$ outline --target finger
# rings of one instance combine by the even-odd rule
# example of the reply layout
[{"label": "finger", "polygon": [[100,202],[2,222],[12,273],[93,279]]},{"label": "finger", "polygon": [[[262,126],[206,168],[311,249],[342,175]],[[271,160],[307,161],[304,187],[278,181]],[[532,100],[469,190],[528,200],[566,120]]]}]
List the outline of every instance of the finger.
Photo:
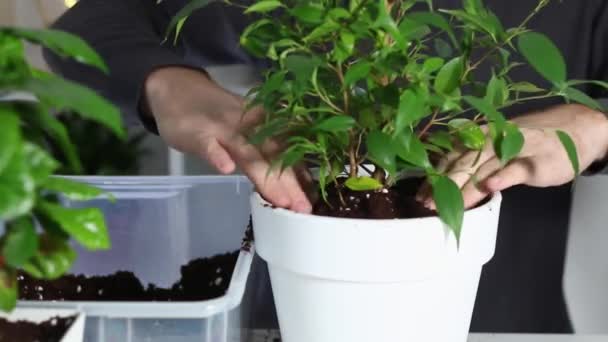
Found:
[{"label": "finger", "polygon": [[257,106],[243,113],[239,126],[240,126],[241,130],[248,130],[258,125],[264,118],[264,112],[262,106]]},{"label": "finger", "polygon": [[270,165],[263,156],[259,150],[252,145],[247,143],[246,138],[239,136],[228,142],[222,142],[226,148],[256,187],[263,197],[274,205],[285,208],[291,208],[293,204],[290,195],[287,191],[289,186],[293,186],[293,184],[286,183],[279,172],[275,171],[270,171]]},{"label": "finger", "polygon": [[[280,172],[280,180],[286,186],[286,190],[291,198],[292,204],[291,209],[297,212],[310,213],[312,209],[312,207],[308,197],[303,189],[304,184],[300,182],[300,178],[293,168],[288,168]],[[267,160],[274,160],[283,151],[285,146],[277,139],[268,139],[262,144],[261,149],[262,153]]]},{"label": "finger", "polygon": [[199,139],[199,153],[202,158],[206,160],[222,174],[229,174],[235,171],[236,164],[224,147],[221,146],[216,138],[212,136],[201,136]]},{"label": "finger", "polygon": [[535,164],[531,158],[521,158],[523,159],[518,159],[512,162],[506,167],[493,175],[485,181],[485,186],[491,193],[502,191],[513,186],[524,184],[535,174]]},{"label": "finger", "polygon": [[497,158],[492,158],[482,165],[477,171],[474,177],[471,178],[463,188],[462,191],[465,207],[468,209],[474,206],[491,194],[493,191],[489,190],[485,184],[485,180],[486,180],[497,172],[502,168],[502,162]]}]

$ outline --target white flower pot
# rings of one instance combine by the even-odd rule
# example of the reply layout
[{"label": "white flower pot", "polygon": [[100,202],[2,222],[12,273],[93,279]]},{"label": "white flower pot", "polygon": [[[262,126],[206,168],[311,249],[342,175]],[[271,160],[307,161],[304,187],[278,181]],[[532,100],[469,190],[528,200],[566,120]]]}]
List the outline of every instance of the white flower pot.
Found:
[{"label": "white flower pot", "polygon": [[64,318],[72,316],[77,316],[76,319],[68,329],[60,342],[82,342],[84,338],[85,314],[76,310],[66,309],[27,308],[22,308],[18,307],[9,314],[0,312],[0,317],[14,322],[17,321],[27,321],[35,323],[40,323],[51,319],[55,317],[59,317]]},{"label": "white flower pot", "polygon": [[495,194],[489,202],[466,213],[459,250],[452,232],[437,218],[378,220],[343,219],[300,214],[270,206],[257,194],[253,194],[251,202],[257,252],[268,264],[282,334],[284,342],[394,342],[401,341],[424,342],[466,342],[482,267],[494,254],[501,199],[501,194]]}]

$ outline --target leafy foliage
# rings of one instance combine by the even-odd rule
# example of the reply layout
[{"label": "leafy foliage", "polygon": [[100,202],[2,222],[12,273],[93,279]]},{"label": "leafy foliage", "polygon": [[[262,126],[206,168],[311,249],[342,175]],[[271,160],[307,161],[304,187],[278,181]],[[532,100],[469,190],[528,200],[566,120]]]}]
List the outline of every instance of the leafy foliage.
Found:
[{"label": "leafy foliage", "polygon": [[[87,200],[103,194],[98,189],[62,178],[55,178],[51,175],[64,166],[48,152],[50,146],[55,146],[70,167],[81,172],[82,167],[75,147],[63,123],[54,117],[53,110],[70,110],[76,112],[82,117],[102,125],[121,140],[125,135],[118,110],[111,104],[91,90],[69,81],[31,68],[23,54],[23,40],[43,45],[61,56],[107,71],[107,67],[96,53],[81,39],[61,31],[0,28],[0,199],[0,224],[4,225],[4,234],[0,239],[0,310],[11,310],[15,305],[17,296],[16,275],[19,268],[38,278],[56,278],[69,270],[77,255],[69,243],[71,238],[91,250],[110,248],[110,241],[102,213],[97,208],[79,209],[64,208],[58,200],[59,195],[74,200]],[[36,102],[2,100],[2,94],[16,91],[29,93],[37,98]]]},{"label": "leafy foliage", "polygon": [[[544,35],[527,29],[528,22],[551,1],[539,0],[534,10],[516,27],[507,29],[481,0],[463,0],[462,8],[446,10],[434,8],[432,1],[410,0],[399,1],[379,0],[260,0],[245,8],[245,13],[255,13],[256,19],[241,35],[241,44],[252,54],[273,61],[264,81],[250,96],[251,106],[263,106],[267,117],[253,135],[252,142],[259,143],[274,136],[288,136],[286,152],[279,156],[276,165],[292,165],[302,160],[319,166],[321,193],[327,184],[336,183],[346,165],[357,171],[359,166],[370,161],[387,177],[373,177],[388,188],[405,174],[415,170],[424,172],[433,187],[439,215],[459,238],[464,210],[459,189],[430,164],[430,156],[451,151],[456,143],[470,150],[483,150],[489,142],[504,163],[518,156],[524,143],[523,136],[518,127],[506,119],[501,111],[513,104],[557,96],[599,109],[599,104],[573,87],[586,81],[567,81],[566,63],[558,48]],[[551,85],[550,89],[526,82],[514,82],[509,73],[524,60]],[[370,190],[378,187],[375,182],[351,172],[347,184],[351,189]],[[560,138],[573,161],[577,160],[576,152],[562,131]],[[490,80],[479,79],[477,70],[484,65],[494,72]],[[607,84],[595,80],[595,85],[607,88]],[[179,12],[183,19],[192,12]]]}]

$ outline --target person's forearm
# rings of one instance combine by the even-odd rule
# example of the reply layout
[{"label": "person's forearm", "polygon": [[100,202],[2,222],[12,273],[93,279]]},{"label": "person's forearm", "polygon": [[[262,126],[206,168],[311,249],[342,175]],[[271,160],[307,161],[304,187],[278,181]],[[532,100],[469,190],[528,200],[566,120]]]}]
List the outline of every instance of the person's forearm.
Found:
[{"label": "person's forearm", "polygon": [[155,1],[137,0],[85,0],[79,2],[55,23],[53,28],[63,30],[78,35],[90,44],[104,59],[110,70],[110,76],[104,75],[91,68],[83,66],[45,51],[45,57],[52,69],[68,78],[93,88],[117,104],[126,115],[129,122],[137,122],[139,100],[144,81],[150,72],[159,67],[170,65],[185,65],[184,60],[171,44],[161,45],[162,35],[166,19],[171,15],[162,12],[162,8],[155,5]]}]

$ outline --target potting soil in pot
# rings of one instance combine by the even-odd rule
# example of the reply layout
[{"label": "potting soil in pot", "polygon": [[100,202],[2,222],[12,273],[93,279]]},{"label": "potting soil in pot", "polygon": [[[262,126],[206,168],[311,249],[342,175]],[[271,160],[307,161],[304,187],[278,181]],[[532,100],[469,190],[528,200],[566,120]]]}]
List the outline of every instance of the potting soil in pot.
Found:
[{"label": "potting soil in pot", "polygon": [[423,179],[415,178],[411,178],[400,181],[393,188],[374,191],[354,191],[349,189],[341,183],[336,186],[328,186],[327,191],[327,202],[322,200],[317,201],[313,211],[315,215],[359,219],[385,219],[408,218],[418,218],[436,216],[435,212],[425,207],[423,204],[416,200],[416,194],[418,190],[423,183]]},{"label": "potting soil in pot", "polygon": [[24,273],[18,274],[19,294],[20,300],[95,301],[201,301],[220,297],[225,294],[230,282],[239,253],[239,250],[235,252],[204,259],[196,259],[181,267],[181,279],[170,288],[161,288],[149,283],[146,288],[139,279],[131,272],[119,271],[111,275],[87,277],[83,275],[66,275],[53,281],[35,279]]},{"label": "potting soil in pot", "polygon": [[0,319],[0,342],[43,342],[59,342],[76,319],[76,316],[63,318],[55,317],[38,324],[32,322],[24,321],[10,322],[4,319]]}]

